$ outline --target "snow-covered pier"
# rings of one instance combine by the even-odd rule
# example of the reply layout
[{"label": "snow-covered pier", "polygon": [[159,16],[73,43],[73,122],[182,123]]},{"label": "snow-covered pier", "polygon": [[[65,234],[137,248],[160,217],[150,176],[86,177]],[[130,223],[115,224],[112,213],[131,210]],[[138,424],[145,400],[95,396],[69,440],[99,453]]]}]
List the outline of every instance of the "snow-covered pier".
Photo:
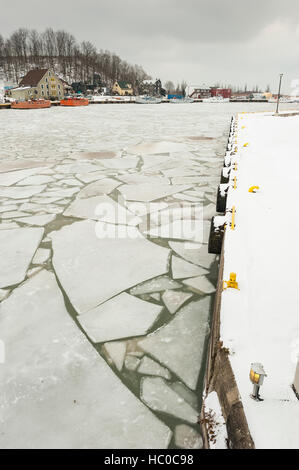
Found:
[{"label": "snow-covered pier", "polygon": [[[214,332],[208,370],[209,383],[205,409],[219,414],[219,401],[227,427],[229,444],[233,447],[262,448],[299,448],[299,403],[294,388],[299,349],[298,286],[297,268],[299,261],[298,175],[299,167],[298,134],[299,116],[291,113],[284,119],[271,113],[242,113],[234,120],[225,163],[227,167],[223,174],[228,178],[228,183],[221,186],[222,196],[226,198],[226,214],[214,218],[214,225],[220,232],[225,225],[217,300],[215,305]],[[249,375],[252,363],[261,363],[267,375],[256,399],[252,397],[253,387]],[[219,446],[223,446],[223,428],[219,432]],[[212,440],[211,448],[217,446],[217,437]]]}]

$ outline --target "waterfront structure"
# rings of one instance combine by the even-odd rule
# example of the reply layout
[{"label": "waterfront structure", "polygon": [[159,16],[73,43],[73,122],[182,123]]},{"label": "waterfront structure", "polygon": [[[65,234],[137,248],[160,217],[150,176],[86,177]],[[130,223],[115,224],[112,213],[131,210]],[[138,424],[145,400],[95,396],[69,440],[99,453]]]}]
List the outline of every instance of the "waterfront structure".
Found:
[{"label": "waterfront structure", "polygon": [[64,99],[65,90],[65,82],[58,77],[51,69],[33,69],[26,74],[20,82],[18,86],[9,90],[7,93],[8,96],[16,100],[44,99]]},{"label": "waterfront structure", "polygon": [[211,93],[211,87],[208,87],[208,86],[204,84],[198,87],[194,87],[194,89],[192,93],[190,95],[191,98],[196,99],[210,98],[212,96]]},{"label": "waterfront structure", "polygon": [[116,81],[113,86],[112,89],[112,93],[117,95],[124,96],[129,95],[133,95],[133,89],[131,84],[125,81]]},{"label": "waterfront structure", "polygon": [[213,97],[217,97],[219,96],[225,99],[227,98],[231,98],[231,93],[232,93],[230,88],[223,88],[211,87],[211,96]]}]

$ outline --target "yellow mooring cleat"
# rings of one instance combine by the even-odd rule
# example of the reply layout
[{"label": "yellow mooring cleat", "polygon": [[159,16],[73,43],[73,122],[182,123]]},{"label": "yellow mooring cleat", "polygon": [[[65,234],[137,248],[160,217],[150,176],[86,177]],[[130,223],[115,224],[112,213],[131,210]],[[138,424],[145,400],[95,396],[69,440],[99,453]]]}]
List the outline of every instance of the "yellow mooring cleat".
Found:
[{"label": "yellow mooring cleat", "polygon": [[248,147],[249,143],[246,143],[242,146],[244,147]]},{"label": "yellow mooring cleat", "polygon": [[[238,286],[238,282],[236,280],[236,273],[230,273],[230,280],[228,281],[223,281],[223,290],[226,290],[227,288],[231,288],[235,289],[240,290]],[[226,283],[226,288],[225,286]]]},{"label": "yellow mooring cleat", "polygon": [[259,186],[253,186],[249,188],[248,192],[253,193],[257,192],[259,190]]}]

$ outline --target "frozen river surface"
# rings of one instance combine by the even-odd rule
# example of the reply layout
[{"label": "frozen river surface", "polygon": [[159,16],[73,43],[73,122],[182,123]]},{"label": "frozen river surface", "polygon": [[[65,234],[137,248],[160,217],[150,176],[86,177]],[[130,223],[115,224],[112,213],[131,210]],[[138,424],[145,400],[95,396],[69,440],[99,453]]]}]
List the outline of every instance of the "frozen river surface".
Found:
[{"label": "frozen river surface", "polygon": [[97,105],[76,109],[58,108],[26,111],[4,110],[0,112],[2,135],[0,153],[0,398],[1,448],[23,447],[66,448],[200,448],[202,444],[198,420],[213,297],[217,275],[217,259],[207,253],[209,222],[215,211],[215,196],[223,160],[231,115],[239,111],[271,109],[270,105],[212,104],[171,105]]}]

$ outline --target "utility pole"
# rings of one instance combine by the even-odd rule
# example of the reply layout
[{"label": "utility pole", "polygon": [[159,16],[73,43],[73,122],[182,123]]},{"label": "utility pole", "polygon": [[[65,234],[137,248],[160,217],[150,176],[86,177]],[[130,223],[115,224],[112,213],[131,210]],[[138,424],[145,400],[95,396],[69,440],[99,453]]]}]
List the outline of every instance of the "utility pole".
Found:
[{"label": "utility pole", "polygon": [[280,94],[281,89],[281,85],[283,74],[280,74],[279,86],[277,100],[276,115],[278,115],[279,106]]}]

